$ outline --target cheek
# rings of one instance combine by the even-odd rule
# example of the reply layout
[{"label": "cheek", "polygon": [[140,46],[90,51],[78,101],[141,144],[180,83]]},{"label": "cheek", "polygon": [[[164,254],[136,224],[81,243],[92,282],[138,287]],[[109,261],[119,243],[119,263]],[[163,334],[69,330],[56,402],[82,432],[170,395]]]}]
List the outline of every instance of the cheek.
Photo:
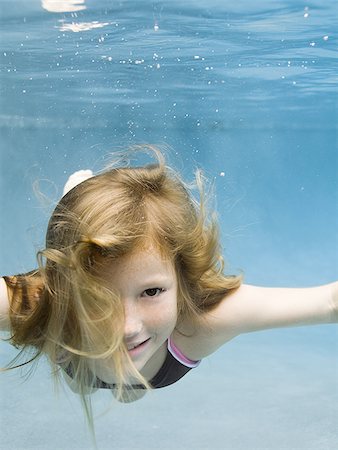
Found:
[{"label": "cheek", "polygon": [[170,301],[161,302],[152,308],[148,310],[147,319],[148,326],[150,326],[159,329],[168,330],[172,331],[176,324],[177,320],[177,308],[176,299],[170,299]]}]

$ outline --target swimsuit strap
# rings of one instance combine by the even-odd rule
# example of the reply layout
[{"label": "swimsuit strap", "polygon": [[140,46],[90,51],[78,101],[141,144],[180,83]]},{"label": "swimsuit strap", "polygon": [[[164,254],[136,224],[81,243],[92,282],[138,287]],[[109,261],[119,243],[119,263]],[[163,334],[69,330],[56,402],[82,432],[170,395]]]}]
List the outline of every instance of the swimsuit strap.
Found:
[{"label": "swimsuit strap", "polygon": [[185,356],[178,348],[174,343],[171,336],[168,338],[168,342],[167,346],[168,350],[175,359],[186,367],[193,368],[197,367],[200,363],[201,362],[200,360],[196,361],[190,359]]}]

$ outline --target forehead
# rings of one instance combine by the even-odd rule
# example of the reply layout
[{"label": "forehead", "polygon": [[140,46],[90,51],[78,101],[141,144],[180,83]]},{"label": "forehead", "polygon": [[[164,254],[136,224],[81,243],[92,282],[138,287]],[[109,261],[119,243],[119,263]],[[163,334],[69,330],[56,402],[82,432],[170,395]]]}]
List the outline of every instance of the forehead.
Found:
[{"label": "forehead", "polygon": [[109,277],[115,274],[119,276],[138,277],[152,274],[157,275],[155,274],[175,275],[174,266],[171,260],[167,257],[154,246],[148,246],[143,248],[139,249],[120,257],[114,259],[101,256],[95,259],[99,266],[101,275],[109,275]]}]

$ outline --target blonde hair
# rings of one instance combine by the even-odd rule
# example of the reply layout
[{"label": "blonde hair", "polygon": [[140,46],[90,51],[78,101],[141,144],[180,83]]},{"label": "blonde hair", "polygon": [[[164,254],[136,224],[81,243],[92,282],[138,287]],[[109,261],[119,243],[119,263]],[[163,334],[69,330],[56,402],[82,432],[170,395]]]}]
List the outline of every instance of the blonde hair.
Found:
[{"label": "blonde hair", "polygon": [[124,308],[118,293],[107,287],[94,267],[95,256],[111,259],[116,259],[150,243],[175,265],[178,282],[178,325],[185,317],[197,322],[204,312],[211,310],[231,291],[239,287],[242,277],[223,275],[224,264],[221,253],[216,215],[209,211],[204,179],[200,171],[196,172],[197,199],[193,194],[193,188],[184,182],[177,172],[167,166],[163,153],[156,148],[150,146],[132,151],[132,155],[145,151],[155,158],[155,164],[133,167],[130,162],[121,164],[121,158],[117,158],[106,170],[76,186],[61,199],[54,211],[49,222],[45,250],[38,253],[39,270],[31,273],[26,280],[39,278],[43,287],[39,301],[25,311],[22,307],[23,303],[15,294],[11,303],[10,316],[13,334],[11,338],[13,345],[26,347],[31,346],[37,350],[36,357],[43,353],[47,354],[52,364],[70,365],[91,427],[93,426],[91,404],[86,394],[90,388],[94,389],[96,380],[95,365],[88,362],[106,358],[112,358],[118,382],[118,395],[122,398],[124,385],[128,383],[128,376],[132,374],[146,389],[151,387],[129,360],[128,368],[122,364],[122,358],[129,358],[123,342],[124,318]]}]

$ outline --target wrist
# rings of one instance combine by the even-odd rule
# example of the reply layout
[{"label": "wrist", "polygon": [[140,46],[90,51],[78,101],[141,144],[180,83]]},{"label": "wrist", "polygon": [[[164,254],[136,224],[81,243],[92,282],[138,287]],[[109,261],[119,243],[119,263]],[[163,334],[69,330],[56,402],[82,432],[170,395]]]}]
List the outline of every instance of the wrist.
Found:
[{"label": "wrist", "polygon": [[335,282],[330,285],[331,289],[331,314],[332,322],[338,322],[338,281],[336,282]]}]

